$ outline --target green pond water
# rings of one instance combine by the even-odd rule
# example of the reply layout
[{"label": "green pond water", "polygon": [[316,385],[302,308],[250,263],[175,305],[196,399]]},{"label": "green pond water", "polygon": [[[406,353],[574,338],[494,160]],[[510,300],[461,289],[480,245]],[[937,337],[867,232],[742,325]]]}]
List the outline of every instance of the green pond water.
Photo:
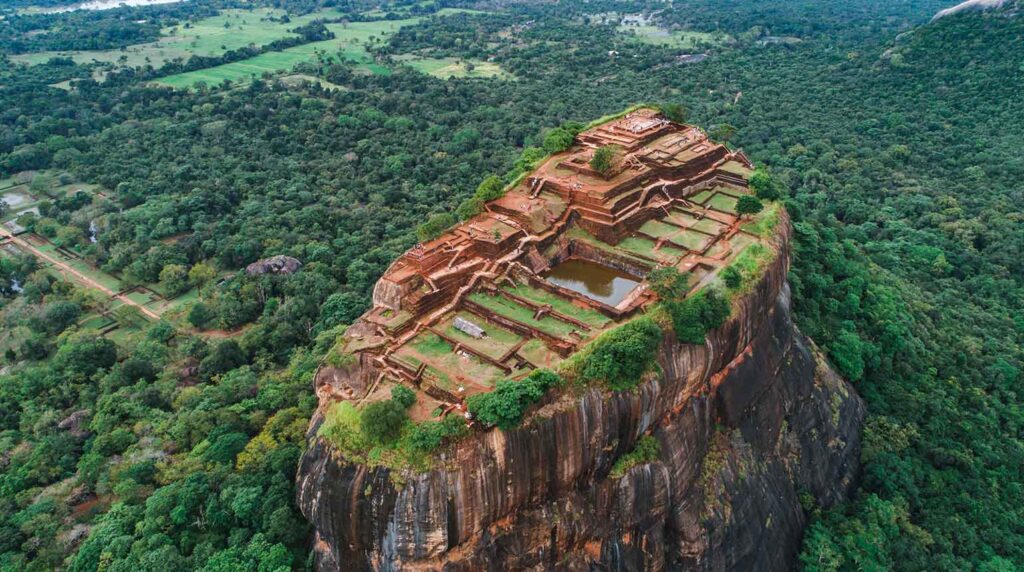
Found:
[{"label": "green pond water", "polygon": [[544,273],[542,277],[551,283],[574,291],[611,306],[617,306],[640,282],[630,275],[619,270],[588,260],[573,258],[561,263]]}]

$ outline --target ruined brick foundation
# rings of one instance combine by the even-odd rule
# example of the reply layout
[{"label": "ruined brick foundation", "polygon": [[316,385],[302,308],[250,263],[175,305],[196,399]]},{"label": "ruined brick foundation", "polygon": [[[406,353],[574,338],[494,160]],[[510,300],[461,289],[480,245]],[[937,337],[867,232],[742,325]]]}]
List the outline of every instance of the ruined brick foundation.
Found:
[{"label": "ruined brick foundation", "polygon": [[[316,564],[319,570],[787,570],[794,565],[806,520],[800,496],[826,507],[844,499],[856,481],[864,405],[849,385],[836,374],[792,323],[788,283],[788,225],[777,238],[777,257],[751,292],[736,302],[730,321],[710,334],[704,346],[681,344],[667,334],[658,359],[661,371],[632,391],[608,393],[594,388],[575,395],[552,395],[521,429],[482,432],[458,444],[434,470],[421,474],[391,475],[389,469],[350,464],[315,434],[321,420],[318,413],[310,428],[310,446],[299,465],[297,502],[314,527]],[[659,461],[634,467],[618,480],[610,478],[611,467],[647,432],[661,442]]]}]

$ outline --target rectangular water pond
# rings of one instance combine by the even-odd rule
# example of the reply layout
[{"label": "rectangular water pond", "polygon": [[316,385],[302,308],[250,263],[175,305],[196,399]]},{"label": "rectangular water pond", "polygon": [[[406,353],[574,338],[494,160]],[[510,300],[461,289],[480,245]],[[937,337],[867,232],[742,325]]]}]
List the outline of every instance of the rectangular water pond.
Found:
[{"label": "rectangular water pond", "polygon": [[542,277],[552,284],[577,292],[595,300],[614,307],[620,303],[640,282],[628,273],[585,259],[571,258],[544,272]]}]

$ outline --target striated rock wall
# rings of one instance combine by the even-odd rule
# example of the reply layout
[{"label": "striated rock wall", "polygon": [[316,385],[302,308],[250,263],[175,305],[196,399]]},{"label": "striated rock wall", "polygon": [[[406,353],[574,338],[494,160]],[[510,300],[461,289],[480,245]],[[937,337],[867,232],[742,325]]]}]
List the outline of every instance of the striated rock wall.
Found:
[{"label": "striated rock wall", "polygon": [[[668,334],[658,359],[662,371],[632,391],[607,393],[592,388],[579,395],[553,396],[523,427],[510,431],[491,430],[459,443],[438,468],[422,474],[392,475],[390,469],[349,464],[315,433],[321,420],[318,414],[311,424],[310,445],[299,467],[297,503],[315,527],[315,553],[319,570],[780,570],[792,567],[805,523],[800,497],[827,506],[844,498],[856,480],[864,404],[791,323],[787,278],[788,229],[778,236],[778,256],[752,291],[736,303],[730,321],[709,334],[706,346],[681,344]],[[648,432],[662,445],[659,461],[631,468],[620,480],[608,477],[613,464]]]}]

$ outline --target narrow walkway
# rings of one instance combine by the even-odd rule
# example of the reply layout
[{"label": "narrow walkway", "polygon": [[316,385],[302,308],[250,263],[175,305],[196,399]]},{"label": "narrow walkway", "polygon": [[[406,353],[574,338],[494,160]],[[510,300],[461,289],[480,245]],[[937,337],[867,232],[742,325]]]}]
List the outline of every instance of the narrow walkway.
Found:
[{"label": "narrow walkway", "polygon": [[73,276],[80,283],[90,288],[96,289],[112,298],[134,307],[147,316],[155,320],[159,320],[161,315],[132,300],[125,295],[113,291],[85,275],[58,258],[50,255],[38,249],[27,241],[13,234],[5,228],[0,227],[0,235],[19,247],[25,249],[35,256],[55,266],[64,274]]}]

